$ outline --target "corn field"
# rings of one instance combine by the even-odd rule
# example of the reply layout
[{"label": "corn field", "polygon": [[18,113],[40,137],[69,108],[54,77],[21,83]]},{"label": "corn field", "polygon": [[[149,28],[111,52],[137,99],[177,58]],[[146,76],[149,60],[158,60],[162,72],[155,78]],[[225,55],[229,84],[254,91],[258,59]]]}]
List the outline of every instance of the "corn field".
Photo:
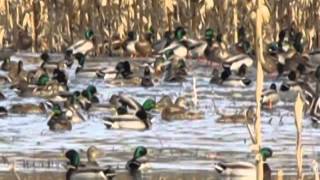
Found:
[{"label": "corn field", "polygon": [[[176,26],[181,25],[187,28],[189,36],[194,37],[200,37],[204,30],[209,27],[213,28],[218,32],[223,32],[225,42],[233,42],[237,40],[237,29],[242,26],[247,28],[251,39],[254,39],[255,20],[256,2],[253,0],[2,0],[0,3],[0,47],[9,46],[15,46],[21,37],[28,36],[32,38],[32,46],[34,51],[42,51],[47,50],[53,52],[58,52],[62,50],[73,42],[83,37],[83,32],[87,29],[92,29],[99,41],[98,45],[108,42],[113,35],[118,35],[123,38],[129,30],[135,30],[139,33],[145,31],[151,27],[156,31],[158,39],[166,30],[173,30]],[[320,0],[265,0],[264,6],[261,10],[265,24],[263,32],[264,41],[272,41],[276,40],[278,32],[283,28],[294,26],[303,32],[308,48],[319,47],[320,43]]]}]

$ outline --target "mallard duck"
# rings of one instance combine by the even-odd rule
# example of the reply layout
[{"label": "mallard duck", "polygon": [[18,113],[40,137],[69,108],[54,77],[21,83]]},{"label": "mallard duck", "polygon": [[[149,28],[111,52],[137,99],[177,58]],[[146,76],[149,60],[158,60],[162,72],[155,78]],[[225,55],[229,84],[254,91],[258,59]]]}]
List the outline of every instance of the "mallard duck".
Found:
[{"label": "mallard duck", "polygon": [[133,158],[126,162],[126,168],[130,173],[134,173],[140,170],[144,170],[148,168],[150,168],[149,164],[144,160],[141,159],[147,155],[147,153],[148,153],[146,148],[142,146],[138,146],[135,150],[133,156]]},{"label": "mallard duck", "polygon": [[74,150],[70,150],[65,153],[65,157],[69,160],[69,164],[67,173],[66,174],[66,180],[81,180],[81,179],[85,180],[90,179],[103,180],[107,180],[112,179],[115,175],[116,177],[115,171],[109,167],[105,169],[97,167],[95,169],[94,167],[88,168],[84,167],[80,167],[80,156],[78,152]]},{"label": "mallard duck", "polygon": [[36,114],[40,114],[46,113],[46,107],[44,103],[37,104],[33,104],[27,103],[25,104],[14,104],[9,108],[9,112],[11,113],[18,114],[31,114],[29,113]]},{"label": "mallard duck", "polygon": [[[221,175],[226,176],[244,176],[249,178],[256,179],[256,168],[254,164],[247,162],[233,162],[227,163],[219,162],[221,163],[216,163],[214,166],[215,171]],[[271,169],[266,161],[268,158],[272,157],[273,151],[269,148],[261,148],[260,153],[264,161],[263,166],[264,175],[263,180],[271,180]]]},{"label": "mallard duck", "polygon": [[184,97],[180,97],[176,99],[175,104],[166,107],[162,110],[161,115],[162,119],[167,121],[182,120],[199,120],[204,118],[204,113],[199,111],[188,110],[186,99]]},{"label": "mallard duck", "polygon": [[28,73],[24,70],[23,63],[22,61],[17,62],[19,63],[14,63],[10,65],[10,68],[8,72],[8,76],[13,83],[28,82],[29,82],[28,79]]},{"label": "mallard duck", "polygon": [[320,121],[320,114],[317,112],[319,112],[320,104],[320,98],[317,92],[307,83],[304,82],[300,84],[302,92],[302,96],[306,106],[306,111],[311,117],[312,122],[316,124],[318,127],[318,125]]},{"label": "mallard duck", "polygon": [[145,110],[141,109],[134,114],[127,114],[117,115],[109,117],[104,118],[104,122],[105,126],[109,129],[122,129],[141,130],[146,130],[151,128],[152,124],[150,118],[148,115]]},{"label": "mallard duck", "polygon": [[138,55],[142,57],[147,57],[151,55],[152,53],[152,36],[153,36],[152,32],[148,32],[142,35],[140,40],[135,43],[135,47],[137,54]]},{"label": "mallard duck", "polygon": [[8,115],[8,112],[5,107],[0,106],[0,117],[4,117]]},{"label": "mallard duck", "polygon": [[169,97],[171,96],[165,95],[156,103],[156,110],[160,111],[160,112],[165,108],[169,106],[171,106],[175,103],[173,103],[171,98]]},{"label": "mallard duck", "polygon": [[141,82],[141,86],[144,87],[150,87],[154,86],[151,73],[150,69],[147,65],[147,67],[145,67],[143,77],[142,75]]},{"label": "mallard duck", "polygon": [[240,76],[244,76],[244,74],[242,74],[244,67],[245,69],[251,67],[253,64],[253,60],[249,55],[245,54],[239,54],[237,55],[231,56],[224,60],[224,66],[228,66],[229,67],[231,71],[237,72]]},{"label": "mallard duck", "polygon": [[168,46],[163,49],[159,51],[159,54],[164,54],[168,60],[177,59],[185,59],[188,53],[188,49],[186,47],[186,41],[183,41],[187,38],[185,38],[186,32],[184,28],[182,27],[177,27],[175,31],[175,40],[172,41]]},{"label": "mallard duck", "polygon": [[250,85],[252,81],[250,79],[241,77],[233,76],[231,76],[231,72],[230,68],[225,68],[225,69],[221,74],[220,79],[221,77],[220,85],[234,87],[246,87]]},{"label": "mallard duck", "polygon": [[297,81],[295,72],[293,71],[292,70],[290,74],[289,72],[288,79],[290,80],[286,81],[285,81],[281,84],[279,94],[280,94],[280,98],[284,101],[290,101],[290,102],[295,100],[298,93],[301,92],[301,88],[300,83],[301,82]]},{"label": "mallard duck", "polygon": [[135,45],[137,42],[137,37],[136,32],[132,31],[131,31],[127,33],[127,38],[124,42],[123,45],[123,49],[125,53],[128,56],[132,56],[130,57],[136,56],[137,53]]},{"label": "mallard duck", "polygon": [[9,71],[10,67],[10,65],[14,62],[11,62],[10,57],[6,58],[5,58],[2,63],[0,69],[4,71]]},{"label": "mallard duck", "polygon": [[52,111],[53,113],[49,116],[49,120],[47,124],[48,125],[50,130],[53,131],[70,131],[72,128],[72,124],[68,117],[66,115],[62,110],[60,106],[55,104],[53,105]]},{"label": "mallard duck", "polygon": [[102,154],[102,152],[95,146],[90,146],[87,150],[87,156],[88,162],[85,163],[85,167],[99,167],[99,165],[96,159],[98,156]]},{"label": "mallard duck", "polygon": [[269,86],[271,87],[267,90],[263,91],[262,98],[261,96],[262,100],[261,99],[262,103],[262,104],[264,107],[268,107],[269,109],[273,108],[271,107],[278,102],[280,98],[278,93],[277,88],[275,83],[273,83]]},{"label": "mallard duck", "polygon": [[186,63],[184,59],[181,59],[177,60],[171,61],[171,63],[166,67],[164,77],[164,81],[169,82],[181,82],[186,81],[186,78],[188,74],[187,72],[187,68]]},{"label": "mallard duck", "polygon": [[188,52],[190,57],[195,58],[197,58],[205,56],[208,51],[208,46],[211,46],[212,44],[212,40],[215,35],[214,29],[208,28],[205,32],[204,40],[203,40],[199,42],[194,43],[188,47]]},{"label": "mallard duck", "polygon": [[214,104],[215,110],[216,108],[216,113],[220,116],[216,121],[220,123],[253,123],[253,122],[255,118],[255,111],[253,107],[252,106],[248,107],[248,108],[245,112],[245,113],[226,114],[222,113],[220,110],[219,111],[215,105]]},{"label": "mallard duck", "polygon": [[68,78],[65,72],[61,66],[62,65],[58,66],[58,67],[54,69],[53,73],[52,80],[56,80],[59,84],[63,84],[63,85],[67,86],[68,82]]},{"label": "mallard duck", "polygon": [[68,60],[70,60],[71,56],[77,54],[77,53],[81,54],[86,55],[92,50],[94,49],[94,42],[93,44],[94,38],[94,32],[91,30],[87,30],[84,35],[85,37],[85,39],[80,40],[75,43],[68,48],[67,49],[65,53],[65,58]]},{"label": "mallard duck", "polygon": [[108,51],[110,56],[113,57],[118,57],[123,55],[124,53],[122,46],[122,40],[119,34],[114,34],[111,38],[111,48],[109,44],[106,48],[108,49]]}]

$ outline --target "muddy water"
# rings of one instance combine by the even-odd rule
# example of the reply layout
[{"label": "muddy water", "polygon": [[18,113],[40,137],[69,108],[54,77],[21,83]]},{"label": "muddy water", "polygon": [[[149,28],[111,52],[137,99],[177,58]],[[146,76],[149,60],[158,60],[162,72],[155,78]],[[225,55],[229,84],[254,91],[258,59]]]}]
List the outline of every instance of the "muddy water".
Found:
[{"label": "muddy water", "polygon": [[[81,90],[89,84],[94,84],[98,87],[100,101],[107,102],[110,96],[115,93],[124,92],[135,97],[141,102],[150,97],[159,100],[162,95],[169,95],[175,98],[182,95],[190,96],[192,89],[192,76],[196,77],[199,105],[199,109],[205,112],[205,119],[197,121],[178,121],[169,123],[161,120],[159,113],[154,113],[153,125],[151,130],[145,131],[107,130],[103,124],[102,117],[111,113],[107,112],[92,112],[85,115],[87,121],[80,124],[74,125],[71,132],[58,133],[50,132],[46,124],[47,120],[47,115],[34,115],[30,114],[22,115],[11,114],[0,121],[0,152],[3,157],[3,164],[0,168],[5,172],[8,168],[6,161],[16,161],[16,169],[26,179],[42,179],[43,176],[48,177],[52,175],[52,179],[63,179],[65,171],[63,167],[64,162],[63,151],[72,148],[81,151],[85,157],[85,151],[90,145],[94,145],[101,149],[105,154],[99,158],[100,165],[111,165],[117,169],[123,169],[126,161],[130,158],[135,147],[139,145],[145,145],[149,150],[148,156],[152,167],[151,171],[144,173],[142,179],[222,179],[213,173],[212,164],[218,161],[255,161],[250,151],[251,141],[246,126],[242,124],[220,124],[215,121],[218,117],[213,108],[213,99],[220,110],[233,113],[255,104],[255,82],[248,88],[228,88],[209,84],[211,68],[204,65],[196,65],[194,61],[189,61],[189,67],[194,70],[190,75],[187,82],[181,83],[164,83],[158,86],[146,89],[139,87],[112,87],[104,82],[93,77],[93,73],[83,73],[72,82],[71,90]],[[270,159],[269,163],[275,173],[280,167],[287,176],[295,175],[295,129],[292,102],[279,102],[272,111],[263,111],[262,118],[263,146],[271,147],[274,151],[274,157]],[[304,153],[304,172],[312,174],[311,165],[312,159],[319,159],[319,130],[312,127],[309,117],[305,117],[303,135]],[[45,101],[40,98],[21,98],[5,86],[0,89],[8,98],[4,101],[0,101],[0,106],[10,107],[11,104],[26,102],[38,103]],[[117,60],[98,58],[88,60],[86,68],[112,67]],[[30,61],[32,54],[24,54],[23,57],[19,55],[13,59],[24,59],[28,68],[32,69],[36,67],[34,63]],[[276,82],[279,88],[281,82],[267,78],[265,84],[267,88],[272,82]],[[118,179],[127,179],[124,174]],[[1,177],[8,177],[11,175],[6,173]],[[249,76],[254,79],[254,73]],[[31,163],[36,161],[41,163]]]}]

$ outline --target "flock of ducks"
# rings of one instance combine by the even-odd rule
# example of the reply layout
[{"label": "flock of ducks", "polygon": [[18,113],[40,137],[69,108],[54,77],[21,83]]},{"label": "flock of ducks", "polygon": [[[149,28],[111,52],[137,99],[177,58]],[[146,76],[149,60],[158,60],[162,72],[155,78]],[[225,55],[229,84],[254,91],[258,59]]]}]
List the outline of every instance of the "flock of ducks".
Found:
[{"label": "flock of ducks", "polygon": [[[101,110],[111,112],[111,115],[104,117],[103,122],[107,129],[149,130],[152,126],[152,113],[159,112],[164,121],[187,120],[196,120],[203,119],[205,114],[197,109],[193,102],[183,96],[179,97],[174,100],[169,96],[162,96],[160,100],[147,99],[141,104],[133,97],[125,93],[112,95],[108,103],[101,102],[98,97],[99,93],[95,85],[89,85],[82,90],[70,91],[69,84],[80,74],[87,71],[86,66],[87,56],[95,49],[94,40],[95,36],[93,30],[85,31],[85,38],[77,42],[68,48],[63,59],[54,59],[49,53],[43,52],[35,61],[40,64],[36,70],[28,71],[24,69],[24,61],[15,62],[10,59],[10,55],[0,57],[2,58],[0,82],[1,86],[7,85],[21,97],[42,97],[45,101],[39,104],[14,104],[10,108],[0,107],[0,117],[4,117],[11,113],[20,114],[27,114],[31,113],[48,114],[48,128],[52,131],[71,131],[73,125],[87,120],[83,114],[90,111]],[[114,36],[108,48],[110,56],[126,56],[133,60],[121,60],[113,67],[95,69],[96,78],[104,79],[107,83],[113,86],[141,86],[147,88],[158,85],[164,82],[183,82],[191,73],[186,60],[190,58],[203,60],[213,68],[212,77],[208,83],[224,87],[230,87],[245,88],[251,85],[253,81],[249,75],[256,63],[255,53],[250,44],[245,28],[241,27],[238,32],[239,39],[238,43],[227,46],[223,39],[223,35],[209,28],[204,33],[203,38],[197,40],[187,37],[187,31],[182,27],[177,27],[174,32],[166,32],[161,40],[156,40],[152,29],[138,37],[134,31],[129,32],[126,39],[122,40],[118,36]],[[272,109],[280,101],[293,101],[298,93],[302,93],[307,106],[307,111],[314,123],[320,121],[318,83],[320,79],[320,51],[304,52],[302,33],[291,29],[284,29],[279,34],[278,41],[268,44],[264,50],[265,61],[262,65],[265,74],[274,80],[268,89],[264,90],[261,102],[264,108]],[[114,170],[107,169],[84,168],[80,162],[79,155],[76,151],[72,150],[65,154],[70,161],[70,165],[67,175],[67,179],[79,179],[74,177],[80,175],[86,176],[92,174],[102,176],[106,179],[114,176]],[[217,163],[214,168],[221,174],[236,175],[250,174],[255,173],[254,165],[241,162],[239,163]],[[241,123],[247,123],[254,118],[254,109],[250,108],[243,114],[225,115],[220,112],[218,122]],[[133,158],[127,164],[128,169],[139,169],[142,163],[138,159],[148,153],[145,147],[137,147]],[[260,151],[265,160],[272,156],[272,149],[265,148]],[[143,62],[135,61],[136,57],[154,57]],[[7,98],[0,92],[0,101]],[[283,81],[278,89],[276,81]],[[6,54],[9,50],[3,49],[1,53]],[[266,171],[270,170],[265,161]],[[265,178],[270,180],[270,176]]]}]

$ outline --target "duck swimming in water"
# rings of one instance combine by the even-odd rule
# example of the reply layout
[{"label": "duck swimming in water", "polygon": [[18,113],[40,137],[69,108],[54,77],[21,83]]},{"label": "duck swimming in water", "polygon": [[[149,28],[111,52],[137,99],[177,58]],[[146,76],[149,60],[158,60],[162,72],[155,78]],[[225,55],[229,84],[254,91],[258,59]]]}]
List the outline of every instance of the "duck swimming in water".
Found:
[{"label": "duck swimming in water", "polygon": [[70,150],[65,153],[65,157],[69,160],[69,164],[67,173],[66,174],[66,180],[79,180],[83,179],[83,180],[87,179],[104,180],[109,180],[113,179],[116,175],[114,170],[110,168],[89,167],[88,168],[84,167],[81,167],[80,158],[80,156],[78,152],[74,150]]},{"label": "duck swimming in water", "polygon": [[[215,169],[217,173],[223,176],[238,177],[246,177],[250,180],[251,179],[256,179],[256,168],[254,164],[247,162],[231,162],[227,163],[219,162],[214,165],[214,169]],[[269,148],[261,148],[260,153],[264,161],[263,166],[264,175],[263,180],[271,180],[271,169],[267,162],[265,161],[269,158],[272,157],[273,151]]]},{"label": "duck swimming in water", "polygon": [[128,161],[127,161],[126,165],[126,169],[132,174],[136,173],[138,171],[144,170],[148,168],[150,168],[148,163],[144,160],[142,160],[147,154],[148,152],[146,148],[142,146],[138,146],[135,150],[133,156],[133,158]]}]

